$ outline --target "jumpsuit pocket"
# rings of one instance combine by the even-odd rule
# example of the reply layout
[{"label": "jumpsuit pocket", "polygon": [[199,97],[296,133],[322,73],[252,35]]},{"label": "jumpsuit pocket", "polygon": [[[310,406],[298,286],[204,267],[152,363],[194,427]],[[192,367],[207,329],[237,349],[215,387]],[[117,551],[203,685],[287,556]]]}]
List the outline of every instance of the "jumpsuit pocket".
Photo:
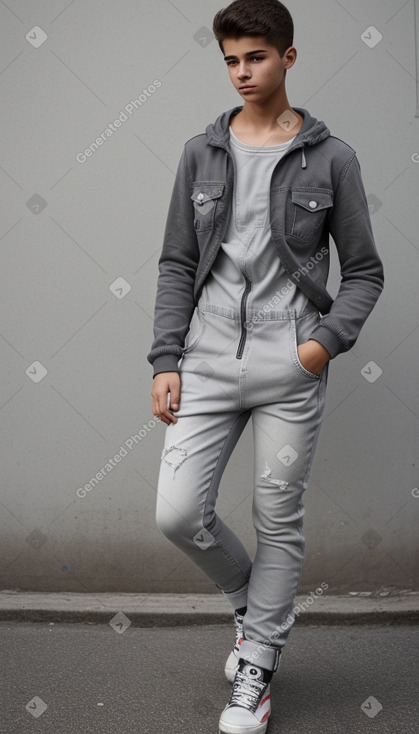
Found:
[{"label": "jumpsuit pocket", "polygon": [[190,353],[198,345],[202,338],[205,330],[205,321],[202,313],[198,307],[195,307],[190,323],[190,328],[186,335],[182,356],[187,353]]},{"label": "jumpsuit pocket", "polygon": [[213,228],[218,199],[222,196],[226,184],[206,183],[194,183],[193,190],[191,197],[193,201],[194,211],[194,226],[196,231],[202,231]]},{"label": "jumpsuit pocket", "polygon": [[320,319],[319,315],[316,312],[305,317],[290,319],[289,323],[290,349],[291,358],[294,365],[304,376],[313,380],[320,380],[324,367],[319,374],[311,372],[304,367],[299,358],[297,347],[308,340],[315,327]]},{"label": "jumpsuit pocket", "polygon": [[291,196],[293,207],[293,217],[290,235],[303,241],[308,241],[313,238],[313,234],[318,232],[323,225],[328,212],[333,205],[333,198],[332,191],[327,189],[311,188],[293,188]]}]

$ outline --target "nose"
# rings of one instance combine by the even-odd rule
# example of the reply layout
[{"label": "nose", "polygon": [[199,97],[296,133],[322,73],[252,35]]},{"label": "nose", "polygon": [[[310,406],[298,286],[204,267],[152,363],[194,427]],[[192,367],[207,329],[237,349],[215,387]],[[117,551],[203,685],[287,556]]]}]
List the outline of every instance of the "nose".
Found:
[{"label": "nose", "polygon": [[249,75],[246,66],[245,62],[241,62],[237,73],[238,78],[241,80],[244,78],[248,78]]}]

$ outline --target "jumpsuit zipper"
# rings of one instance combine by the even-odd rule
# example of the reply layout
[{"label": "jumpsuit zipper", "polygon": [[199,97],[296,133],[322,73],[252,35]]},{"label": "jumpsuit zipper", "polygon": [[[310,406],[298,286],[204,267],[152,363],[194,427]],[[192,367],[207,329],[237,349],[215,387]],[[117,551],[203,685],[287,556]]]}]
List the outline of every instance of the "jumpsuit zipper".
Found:
[{"label": "jumpsuit zipper", "polygon": [[[249,293],[251,289],[251,282],[245,274],[243,274],[245,279],[245,288],[241,299],[240,310],[241,332],[239,343],[236,354],[236,359],[241,359],[243,354],[245,344],[247,335],[246,320],[246,304]],[[234,195],[234,183],[236,179],[237,181],[236,165],[234,157],[227,148],[226,149],[232,161],[234,173],[233,184],[233,197]]]},{"label": "jumpsuit zipper", "polygon": [[241,359],[243,352],[247,335],[246,318],[246,304],[248,295],[251,289],[251,282],[245,274],[245,288],[241,300],[240,314],[241,322],[241,335],[236,355],[236,359]]},{"label": "jumpsuit zipper", "polygon": [[[251,282],[247,276],[243,273],[245,280],[245,288],[241,299],[240,310],[241,332],[239,343],[236,354],[236,359],[241,359],[243,354],[245,344],[247,336],[246,320],[246,306],[248,295],[251,289]],[[233,189],[233,196],[234,194],[234,181],[237,180],[235,157],[231,155],[230,151],[227,151],[232,159],[234,172]]]},{"label": "jumpsuit zipper", "polygon": [[[251,289],[251,282],[245,274],[245,288],[241,300],[240,310],[241,332],[240,340],[236,354],[236,359],[241,359],[243,354],[245,344],[247,336],[246,320],[246,306],[248,295]],[[271,181],[276,168],[289,153],[302,147],[303,151],[304,161],[305,164],[304,147],[305,143],[303,142],[302,146],[299,145],[286,151],[285,153],[275,166],[272,172]],[[233,163],[233,169],[234,173],[233,180],[233,193],[234,191],[234,184],[237,177],[236,174],[236,169],[235,160],[227,146],[223,144],[219,146],[224,148],[230,157]]]}]

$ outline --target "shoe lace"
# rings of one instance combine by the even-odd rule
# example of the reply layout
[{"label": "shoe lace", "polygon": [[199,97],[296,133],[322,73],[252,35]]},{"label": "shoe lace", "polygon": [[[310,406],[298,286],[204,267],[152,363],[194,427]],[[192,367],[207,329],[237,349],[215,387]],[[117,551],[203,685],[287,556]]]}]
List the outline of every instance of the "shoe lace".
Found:
[{"label": "shoe lace", "polygon": [[253,680],[238,670],[236,674],[230,699],[229,706],[239,705],[246,708],[255,713],[262,693],[267,687],[268,683],[261,681]]},{"label": "shoe lace", "polygon": [[243,638],[243,623],[244,617],[239,615],[235,614],[235,629],[236,637],[235,644],[237,650],[240,642]]}]

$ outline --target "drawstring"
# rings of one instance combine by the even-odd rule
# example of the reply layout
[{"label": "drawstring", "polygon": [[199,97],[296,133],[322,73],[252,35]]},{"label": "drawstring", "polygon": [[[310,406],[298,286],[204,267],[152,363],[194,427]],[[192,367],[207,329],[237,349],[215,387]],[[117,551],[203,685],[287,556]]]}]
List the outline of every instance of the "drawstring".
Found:
[{"label": "drawstring", "polygon": [[304,148],[303,146],[301,150],[302,154],[302,168],[306,168],[307,167],[305,155]]}]

